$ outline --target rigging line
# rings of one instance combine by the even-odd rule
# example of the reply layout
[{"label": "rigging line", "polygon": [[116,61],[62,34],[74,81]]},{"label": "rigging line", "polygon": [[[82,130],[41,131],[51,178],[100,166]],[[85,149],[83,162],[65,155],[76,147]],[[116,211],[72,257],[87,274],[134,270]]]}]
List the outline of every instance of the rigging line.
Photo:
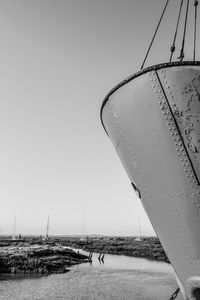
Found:
[{"label": "rigging line", "polygon": [[179,13],[176,26],[176,30],[175,31],[173,43],[170,49],[171,53],[170,58],[170,63],[172,60],[173,54],[175,50],[175,46],[177,34],[179,25],[180,18],[183,4],[183,0],[181,0],[180,9],[179,8]]},{"label": "rigging line", "polygon": [[194,32],[194,46],[193,57],[193,61],[195,61],[196,57],[196,32],[197,18],[197,14],[198,0],[194,0],[195,13],[195,17]]},{"label": "rigging line", "polygon": [[160,25],[163,18],[163,16],[167,7],[167,6],[169,2],[169,0],[167,0],[164,8],[159,21],[155,31],[152,39],[148,49],[146,55],[142,64],[141,69],[143,69],[145,63],[151,48],[153,43],[158,30]]},{"label": "rigging line", "polygon": [[182,61],[185,55],[184,54],[185,39],[186,33],[187,22],[188,12],[189,4],[189,0],[187,0],[187,5],[185,19],[184,29],[182,43],[182,47],[180,52],[180,56],[177,58],[181,60],[179,61]]}]

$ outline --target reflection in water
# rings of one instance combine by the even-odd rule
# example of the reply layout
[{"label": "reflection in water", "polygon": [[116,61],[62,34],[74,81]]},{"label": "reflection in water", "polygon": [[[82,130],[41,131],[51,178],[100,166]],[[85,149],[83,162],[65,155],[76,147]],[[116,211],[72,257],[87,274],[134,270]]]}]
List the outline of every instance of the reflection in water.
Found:
[{"label": "reflection in water", "polygon": [[168,299],[170,294],[174,291],[177,285],[172,269],[170,265],[162,262],[156,262],[138,258],[122,256],[105,255],[104,264],[98,260],[98,254],[94,254],[92,264],[88,263],[72,267],[70,272],[63,274],[58,274],[47,276],[17,276],[9,275],[0,277],[0,300],[33,300],[37,299],[46,300],[53,300],[57,299],[62,300],[95,300],[127,300],[131,299],[138,300],[163,300]]}]

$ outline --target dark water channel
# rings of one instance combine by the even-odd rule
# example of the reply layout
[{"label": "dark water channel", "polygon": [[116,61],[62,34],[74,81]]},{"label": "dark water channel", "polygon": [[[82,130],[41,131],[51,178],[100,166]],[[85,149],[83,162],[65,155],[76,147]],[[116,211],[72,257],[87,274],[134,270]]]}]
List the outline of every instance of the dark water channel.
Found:
[{"label": "dark water channel", "polygon": [[[6,275],[0,276],[0,300],[33,300],[37,299],[44,300],[62,300],[66,299],[73,300],[127,300],[131,299],[138,300],[167,300],[173,291],[178,287],[173,272],[172,267],[167,263],[151,261],[144,259],[131,257],[111,255],[105,255],[104,263],[99,263],[98,258],[98,254],[94,254],[92,264],[87,263],[69,268],[70,272],[63,274],[58,274],[40,277],[38,276],[28,276]],[[182,299],[179,294],[178,300]]]}]

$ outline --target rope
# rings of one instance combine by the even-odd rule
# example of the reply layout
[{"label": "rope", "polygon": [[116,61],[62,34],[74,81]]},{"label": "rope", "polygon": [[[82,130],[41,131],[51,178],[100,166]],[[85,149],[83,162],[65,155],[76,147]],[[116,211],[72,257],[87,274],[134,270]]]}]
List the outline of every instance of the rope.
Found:
[{"label": "rope", "polygon": [[169,0],[167,0],[161,16],[155,31],[152,39],[148,49],[146,55],[142,64],[141,69],[143,69],[145,63],[151,48],[153,43],[158,30],[160,25],[163,18],[163,16],[167,7],[167,6],[169,2]]},{"label": "rope", "polygon": [[175,33],[173,43],[170,49],[171,53],[170,58],[170,63],[172,60],[173,54],[175,51],[175,46],[177,34],[179,25],[180,18],[183,4],[183,0],[181,0],[181,2],[179,12],[178,19],[177,21]]},{"label": "rope", "polygon": [[196,32],[197,18],[197,14],[198,0],[194,0],[195,13],[195,17],[194,32],[194,46],[193,57],[193,61],[195,61],[196,55]]},{"label": "rope", "polygon": [[180,288],[177,288],[175,292],[173,293],[169,299],[169,300],[173,300],[177,298],[175,297],[177,297],[179,292],[180,292]]},{"label": "rope", "polygon": [[187,5],[186,12],[185,21],[184,30],[182,42],[182,47],[180,52],[180,56],[177,58],[180,59],[180,61],[182,61],[184,57],[184,53],[185,37],[186,33],[187,21],[188,14],[189,0],[187,0]]}]

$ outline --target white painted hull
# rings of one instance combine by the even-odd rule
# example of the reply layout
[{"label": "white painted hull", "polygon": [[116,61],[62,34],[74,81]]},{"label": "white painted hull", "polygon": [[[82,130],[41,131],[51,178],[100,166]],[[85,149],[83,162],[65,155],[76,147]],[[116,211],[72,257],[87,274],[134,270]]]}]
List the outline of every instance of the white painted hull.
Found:
[{"label": "white painted hull", "polygon": [[200,286],[200,156],[200,63],[193,64],[189,63],[178,63],[159,66],[146,71],[124,82],[110,93],[103,104],[101,114],[103,124],[118,153],[130,179],[137,187],[141,195],[141,201],[160,240],[175,270],[182,293],[186,299],[197,299],[192,291]]}]

